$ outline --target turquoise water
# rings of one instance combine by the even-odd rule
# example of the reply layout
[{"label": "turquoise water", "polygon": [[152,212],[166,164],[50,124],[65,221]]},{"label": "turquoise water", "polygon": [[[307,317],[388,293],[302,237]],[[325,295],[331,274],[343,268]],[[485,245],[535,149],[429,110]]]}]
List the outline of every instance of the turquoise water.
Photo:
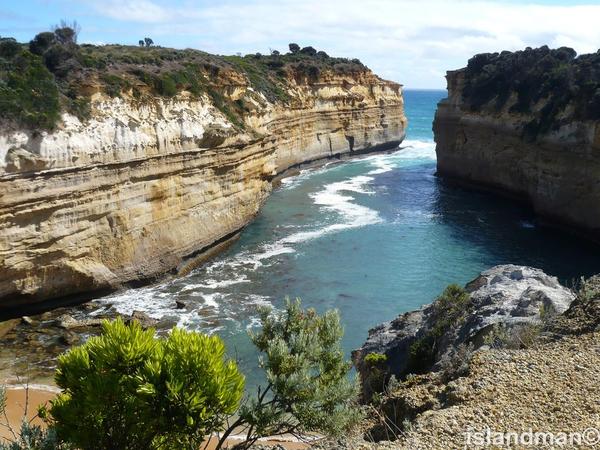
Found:
[{"label": "turquoise water", "polygon": [[[230,354],[238,358],[247,372],[253,372],[256,356],[248,342],[247,333],[256,323],[256,306],[265,304],[280,308],[286,296],[301,297],[304,304],[322,311],[331,308],[339,309],[346,331],[343,345],[348,352],[361,345],[371,327],[431,301],[449,283],[465,283],[490,266],[503,263],[525,264],[539,267],[567,282],[575,277],[600,271],[598,249],[567,235],[539,227],[528,208],[489,195],[450,186],[435,177],[435,156],[431,125],[437,102],[446,95],[444,91],[405,91],[405,105],[409,123],[407,139],[394,154],[376,155],[302,172],[299,176],[287,179],[270,197],[256,220],[244,230],[239,240],[226,252],[184,278],[145,288],[132,290],[103,299],[124,313],[140,310],[188,328],[220,334],[228,345]],[[186,302],[187,308],[176,309],[175,300]]]}]

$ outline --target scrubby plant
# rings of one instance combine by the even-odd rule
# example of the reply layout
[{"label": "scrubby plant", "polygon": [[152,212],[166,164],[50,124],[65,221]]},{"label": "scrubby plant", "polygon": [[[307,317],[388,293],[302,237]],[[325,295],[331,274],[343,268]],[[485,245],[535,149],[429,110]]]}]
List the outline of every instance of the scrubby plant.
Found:
[{"label": "scrubby plant", "polygon": [[0,41],[0,57],[7,59],[11,59],[15,57],[19,53],[21,49],[21,45],[13,38],[2,38]]},{"label": "scrubby plant", "polygon": [[364,361],[365,370],[364,373],[365,378],[363,381],[364,401],[368,401],[371,395],[383,392],[385,390],[389,375],[389,370],[387,363],[388,358],[385,354],[377,353],[370,353],[365,356]]},{"label": "scrubby plant", "polygon": [[10,59],[0,58],[0,116],[23,124],[32,128],[53,129],[60,116],[59,94],[54,78],[43,63],[40,57],[25,50]]},{"label": "scrubby plant", "polygon": [[220,428],[223,418],[237,410],[243,391],[244,379],[234,362],[224,359],[225,348],[220,338],[176,329],[166,338],[156,338],[154,329],[143,330],[136,321],[127,326],[120,318],[113,322],[104,322],[102,335],[91,338],[84,344],[59,357],[55,383],[64,390],[51,404],[46,416],[61,440],[71,443],[82,450],[101,449],[140,449],[197,448],[206,436]]},{"label": "scrubby plant", "polygon": [[484,337],[483,341],[485,345],[495,349],[518,349],[531,347],[539,338],[544,328],[543,323],[523,323],[510,326],[503,324],[494,324]]},{"label": "scrubby plant", "polygon": [[29,50],[33,53],[38,55],[42,55],[56,40],[56,35],[52,32],[43,32],[36,35],[33,40],[29,44]]},{"label": "scrubby plant", "polygon": [[432,326],[427,332],[412,343],[409,350],[409,371],[419,373],[429,369],[434,364],[438,349],[442,338],[450,329],[460,325],[464,322],[471,301],[469,295],[461,286],[454,284],[447,286],[441,295],[435,300],[431,306],[431,316]]},{"label": "scrubby plant", "polygon": [[523,137],[532,140],[575,120],[600,120],[600,57],[598,53],[577,56],[573,49],[566,47],[552,49],[544,46],[535,49],[528,48],[523,51],[479,54],[470,59],[464,71],[465,80],[462,95],[466,107],[474,111],[498,112],[504,109],[517,114],[525,114],[530,118],[523,128]]},{"label": "scrubby plant", "polygon": [[[197,97],[208,95],[217,107],[237,128],[245,128],[244,116],[248,113],[246,106],[267,101],[274,103],[290,103],[290,80],[294,79],[299,83],[315,83],[326,71],[346,75],[367,70],[360,61],[329,57],[326,53],[309,46],[301,49],[297,44],[290,44],[290,53],[280,54],[275,51],[267,55],[256,54],[231,56],[218,56],[191,49],[180,50],[157,47],[149,37],[139,41],[138,46],[77,44],[78,24],[63,22],[53,30],[37,34],[27,47],[11,38],[0,39],[0,117],[9,119],[26,128],[53,130],[58,123],[61,111],[69,111],[84,120],[90,116],[89,90],[81,80],[93,80],[103,92],[112,97],[131,94],[138,100],[143,101],[154,95],[172,97],[185,90]],[[247,91],[246,98],[236,104],[237,99],[231,98],[219,77],[233,72],[246,77],[252,89]],[[44,72],[32,77],[14,62],[31,58],[31,67]],[[35,83],[44,85],[39,90]]]},{"label": "scrubby plant", "polygon": [[245,428],[246,437],[241,447],[246,448],[253,444],[259,437],[286,434],[296,435],[308,432],[317,432],[336,437],[350,428],[360,417],[357,401],[357,385],[348,376],[352,364],[345,359],[341,344],[343,331],[337,311],[329,311],[320,317],[313,309],[303,310],[299,300],[293,301],[287,300],[285,310],[277,313],[265,307],[260,311],[261,330],[251,336],[253,343],[261,353],[260,366],[266,371],[267,385],[259,387],[257,395],[240,408],[238,417],[221,437],[218,448],[224,444],[226,438],[236,429]]},{"label": "scrubby plant", "polygon": [[469,373],[474,351],[472,343],[467,344],[461,343],[452,351],[444,355],[439,361],[440,373],[443,379],[446,381],[452,380],[456,378],[465,376]]}]

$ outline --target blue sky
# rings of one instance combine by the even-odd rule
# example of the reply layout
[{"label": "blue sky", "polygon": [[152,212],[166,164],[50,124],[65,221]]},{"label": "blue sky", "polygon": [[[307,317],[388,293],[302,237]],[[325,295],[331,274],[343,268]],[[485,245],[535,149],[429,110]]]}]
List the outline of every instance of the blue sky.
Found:
[{"label": "blue sky", "polygon": [[181,48],[189,47],[222,54],[267,52],[271,49],[286,50],[289,42],[313,46],[335,56],[358,57],[381,76],[400,82],[410,88],[445,88],[445,70],[462,67],[473,54],[486,51],[516,50],[529,46],[571,46],[580,53],[595,52],[600,46],[600,2],[583,1],[451,0],[224,0],[217,2],[198,0],[103,0],[0,0],[0,36],[14,36],[21,41],[28,41],[38,32],[48,29],[62,19],[69,21],[76,20],[81,26],[80,42],[136,44],[141,37],[150,36],[159,45]]}]

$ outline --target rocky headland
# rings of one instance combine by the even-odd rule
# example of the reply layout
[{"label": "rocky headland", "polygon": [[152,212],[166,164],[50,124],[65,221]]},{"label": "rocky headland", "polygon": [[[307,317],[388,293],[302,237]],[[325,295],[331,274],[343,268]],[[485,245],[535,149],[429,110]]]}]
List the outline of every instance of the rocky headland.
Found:
[{"label": "rocky headland", "polygon": [[[575,289],[568,289],[540,270],[521,266],[506,265],[490,268],[463,288],[450,287],[435,301],[419,310],[406,313],[371,330],[367,342],[353,354],[363,382],[363,396],[369,395],[371,413],[362,435],[344,443],[332,444],[330,448],[487,448],[485,443],[478,443],[487,432],[545,432],[552,433],[581,432],[600,423],[600,397],[597,386],[600,345],[600,278],[596,277],[581,281]],[[585,442],[572,448],[588,448]],[[419,361],[420,365],[410,367],[411,361]]]},{"label": "rocky headland", "polygon": [[600,57],[597,53],[577,56],[571,48],[550,49],[542,47],[520,51],[477,55],[468,61],[467,68],[447,72],[448,98],[439,103],[433,127],[436,144],[438,175],[477,187],[490,189],[532,205],[538,215],[550,223],[581,233],[598,240],[600,236],[600,211],[597,207],[600,196],[600,188],[597,181],[600,170]]},{"label": "rocky headland", "polygon": [[[404,138],[406,125],[401,85],[379,78],[358,61],[331,57],[310,47],[286,54],[219,57],[191,50],[82,45],[46,42],[42,32],[29,46],[3,40],[0,50],[15,69],[10,79],[15,81],[15,104],[0,113],[0,310],[6,312],[54,298],[101,293],[129,283],[142,282],[172,271],[186,271],[198,258],[227,241],[252,219],[271,190],[272,179],[289,169],[310,162],[396,147]],[[31,82],[32,98],[23,98],[18,87]]]}]

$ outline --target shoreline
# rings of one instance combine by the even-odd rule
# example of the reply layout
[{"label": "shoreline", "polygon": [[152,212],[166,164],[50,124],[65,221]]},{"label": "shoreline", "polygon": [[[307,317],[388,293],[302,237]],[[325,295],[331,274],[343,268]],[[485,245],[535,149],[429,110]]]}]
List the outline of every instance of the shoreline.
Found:
[{"label": "shoreline", "polygon": [[[0,308],[0,326],[5,322],[26,316],[42,314],[63,307],[73,307],[129,289],[142,287],[160,283],[170,279],[184,276],[229,248],[239,237],[242,231],[255,219],[256,214],[242,227],[224,236],[211,244],[192,253],[186,257],[180,265],[166,272],[152,277],[131,281],[113,289],[102,289],[51,299],[37,303],[20,305],[20,307]],[[402,139],[344,153],[336,153],[326,157],[310,160],[290,166],[273,176],[270,180],[272,189],[279,187],[281,180],[298,175],[301,170],[311,169],[321,167],[333,161],[334,163],[348,161],[369,154],[389,154],[402,149],[401,145],[405,139],[405,135]],[[264,203],[259,206],[259,213]]]}]

